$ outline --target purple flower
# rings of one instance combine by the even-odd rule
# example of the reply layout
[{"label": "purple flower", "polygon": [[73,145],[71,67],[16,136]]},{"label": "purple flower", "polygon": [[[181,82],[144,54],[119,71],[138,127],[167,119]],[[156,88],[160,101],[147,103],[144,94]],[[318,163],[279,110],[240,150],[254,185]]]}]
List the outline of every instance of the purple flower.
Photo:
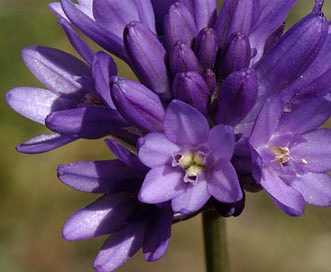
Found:
[{"label": "purple flower", "polygon": [[331,169],[331,129],[319,128],[331,115],[331,100],[323,97],[313,98],[304,96],[300,98],[296,97],[289,101],[284,101],[279,97],[269,100],[264,106],[260,112],[249,140],[253,164],[252,173],[257,183],[261,185],[280,209],[289,215],[296,216],[304,212],[305,202],[318,206],[331,206],[331,177],[328,173]]},{"label": "purple flower", "polygon": [[110,234],[110,236],[103,245],[95,260],[94,266],[97,271],[114,271],[131,257],[142,247],[146,261],[154,261],[162,257],[166,250],[170,236],[173,213],[169,203],[163,203],[158,206],[140,203],[137,198],[137,192],[140,187],[147,169],[134,155],[112,140],[106,140],[107,145],[119,159],[106,161],[90,161],[58,166],[58,178],[67,185],[81,191],[103,194],[100,198],[73,214],[66,223],[63,229],[63,238],[67,240],[77,240],[94,238],[101,235]]},{"label": "purple flower", "polygon": [[167,108],[164,119],[164,133],[150,133],[139,139],[138,144],[138,158],[146,165],[152,169],[147,173],[139,193],[139,198],[142,202],[155,204],[171,200],[173,211],[183,214],[193,213],[201,209],[212,196],[219,201],[227,203],[233,203],[241,200],[243,196],[235,170],[230,162],[234,149],[234,135],[231,126],[218,125],[210,129],[207,119],[197,110],[178,100],[173,100]]}]

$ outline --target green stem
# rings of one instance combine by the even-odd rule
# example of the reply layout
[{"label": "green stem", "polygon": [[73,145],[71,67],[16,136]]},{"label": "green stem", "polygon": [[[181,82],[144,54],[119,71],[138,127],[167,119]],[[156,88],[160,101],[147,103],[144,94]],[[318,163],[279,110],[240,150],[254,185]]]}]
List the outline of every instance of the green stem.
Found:
[{"label": "green stem", "polygon": [[229,272],[228,256],[227,249],[226,241],[225,218],[221,217],[217,211],[207,211],[203,213],[203,227],[204,237],[205,253],[205,257],[207,272]]}]

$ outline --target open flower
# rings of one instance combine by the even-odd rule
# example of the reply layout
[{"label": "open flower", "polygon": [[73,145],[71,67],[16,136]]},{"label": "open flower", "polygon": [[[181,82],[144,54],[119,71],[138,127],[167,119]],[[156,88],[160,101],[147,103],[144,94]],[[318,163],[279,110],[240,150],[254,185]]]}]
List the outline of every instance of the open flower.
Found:
[{"label": "open flower", "polygon": [[293,216],[301,215],[304,211],[305,202],[318,206],[331,206],[331,177],[328,173],[331,169],[331,129],[319,128],[331,115],[331,103],[329,99],[323,97],[313,98],[304,96],[299,98],[296,97],[289,101],[284,101],[279,97],[269,100],[264,106],[259,114],[249,141],[251,147],[253,166],[253,176],[271,197],[277,206],[286,213]]},{"label": "open flower", "polygon": [[142,202],[151,203],[160,203],[171,200],[173,211],[184,214],[196,212],[213,196],[217,201],[228,203],[238,202],[243,196],[235,170],[230,162],[234,149],[234,136],[231,126],[218,125],[210,129],[207,120],[199,111],[179,100],[173,100],[167,108],[164,119],[164,133],[150,133],[138,140],[138,158],[146,165],[152,169],[147,173],[138,197]]},{"label": "open flower", "polygon": [[137,195],[147,169],[133,154],[114,141],[106,140],[107,144],[119,159],[106,161],[88,161],[59,166],[58,171],[59,179],[67,185],[75,189],[86,192],[103,194],[100,198],[73,214],[66,223],[63,229],[63,237],[67,240],[75,240],[88,239],[107,234],[111,234],[102,247],[95,260],[94,266],[97,271],[102,272],[114,271],[131,257],[142,247],[146,261],[154,261],[162,257],[166,250],[170,238],[171,226],[173,219],[173,213],[168,202],[157,206],[138,202]]}]

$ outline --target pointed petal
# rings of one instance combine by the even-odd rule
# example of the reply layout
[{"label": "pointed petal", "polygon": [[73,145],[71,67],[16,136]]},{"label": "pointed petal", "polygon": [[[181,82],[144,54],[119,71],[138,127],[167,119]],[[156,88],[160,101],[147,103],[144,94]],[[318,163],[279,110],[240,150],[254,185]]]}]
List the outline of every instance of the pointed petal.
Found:
[{"label": "pointed petal", "polygon": [[171,166],[159,166],[153,168],[148,172],[146,176],[143,184],[139,192],[138,198],[142,202],[152,204],[165,202],[181,194],[184,190],[186,186],[184,182],[184,171],[178,170]]},{"label": "pointed petal", "polygon": [[58,22],[60,23],[65,33],[73,47],[86,62],[90,65],[92,64],[94,52],[93,51],[81,37],[73,29],[67,20],[60,18]]},{"label": "pointed petal", "polygon": [[195,49],[199,58],[199,61],[202,66],[205,70],[213,68],[217,53],[218,49],[218,45],[217,43],[215,31],[211,28],[205,28],[200,31],[194,45]]},{"label": "pointed petal", "polygon": [[196,146],[202,144],[206,142],[208,138],[209,129],[209,125],[205,117],[197,110],[190,106],[185,103],[178,100],[173,100],[169,105],[166,111],[164,122],[164,131],[165,135],[169,140],[178,145]]},{"label": "pointed petal", "polygon": [[232,203],[240,201],[243,197],[242,190],[239,183],[238,177],[234,168],[230,162],[223,159],[221,159],[216,162],[211,171],[211,176],[209,180],[208,187],[208,192],[213,196],[219,201],[227,203]]},{"label": "pointed petal", "polygon": [[45,123],[45,117],[53,111],[60,110],[77,106],[72,101],[68,99],[62,98],[56,94],[48,90],[38,88],[30,87],[18,87],[10,90],[6,95],[6,100],[10,107],[17,112],[22,115],[36,122],[43,124]]},{"label": "pointed petal", "polygon": [[111,56],[101,51],[99,51],[95,56],[93,61],[92,68],[92,74],[94,78],[95,82],[95,86],[97,93],[101,96],[103,100],[111,109],[115,109],[115,106],[112,100],[110,92],[110,79],[112,76],[117,74],[117,69],[116,64]]},{"label": "pointed petal", "polygon": [[110,272],[114,271],[123,264],[137,252],[143,244],[144,235],[145,231],[145,222],[140,222],[142,223],[129,225],[127,228],[120,232],[113,233],[107,240],[102,247],[97,256],[94,263],[94,267],[97,271],[102,272]]},{"label": "pointed petal", "polygon": [[137,146],[138,146],[138,156],[141,161],[147,166],[152,168],[158,166],[164,165],[166,164],[171,165],[172,159],[172,155],[179,151],[179,147],[170,141],[161,133],[149,133],[143,137],[139,138]]},{"label": "pointed petal", "polygon": [[94,202],[76,212],[68,219],[63,228],[62,235],[68,241],[88,239],[116,231],[126,226],[126,220],[129,215],[136,207],[136,203],[130,199],[130,194],[128,193],[122,192],[115,195],[104,195]]},{"label": "pointed petal", "polygon": [[167,65],[165,61],[166,57],[166,50],[156,36],[142,24],[138,22],[132,22],[126,26],[124,33],[124,41],[126,50],[132,64],[132,66],[136,74],[140,81],[158,95],[164,100],[168,100],[171,96],[170,91],[170,77]]},{"label": "pointed petal", "polygon": [[301,194],[307,203],[317,206],[331,206],[331,175],[327,174],[307,173],[299,178],[292,181],[291,186],[301,193]]},{"label": "pointed petal", "polygon": [[262,178],[260,182],[261,185],[265,190],[272,198],[274,200],[276,200],[275,204],[282,210],[289,215],[294,216],[300,215],[304,212],[305,204],[304,200],[300,193],[293,188],[287,184],[275,173],[269,170],[265,169],[262,174]]},{"label": "pointed petal", "polygon": [[16,149],[19,152],[29,154],[33,154],[47,152],[57,148],[65,145],[73,141],[77,140],[77,138],[78,137],[55,134],[42,134],[27,141],[17,146]]},{"label": "pointed petal", "polygon": [[58,166],[57,174],[59,179],[66,185],[78,190],[86,192],[99,193],[108,193],[117,189],[119,184],[120,183],[127,179],[134,178],[138,175],[119,160],[110,160],[108,161],[96,161],[80,162],[64,165]]},{"label": "pointed petal", "polygon": [[125,52],[123,43],[123,39],[118,37],[106,29],[101,25],[97,24],[94,19],[90,14],[80,9],[73,3],[69,0],[61,0],[61,4],[62,8],[72,24],[88,37],[90,38],[102,47],[124,60],[127,61],[128,59]]},{"label": "pointed petal", "polygon": [[93,139],[100,138],[111,134],[115,134],[120,131],[122,127],[127,125],[126,121],[124,121],[117,111],[108,109],[103,107],[97,107],[92,106],[90,107],[85,107],[55,112],[49,115],[46,119],[46,126],[50,129],[58,133],[65,134],[74,135],[78,136],[82,138]]},{"label": "pointed petal", "polygon": [[138,173],[145,174],[148,172],[148,169],[139,159],[133,152],[134,151],[130,151],[114,140],[106,139],[105,142],[108,147],[115,156],[122,162],[130,168]]},{"label": "pointed petal", "polygon": [[68,94],[75,93],[81,90],[84,86],[79,82],[78,78],[83,77],[88,77],[90,73],[87,65],[75,57],[71,55],[56,49],[38,46],[28,47],[23,50],[22,55],[26,65],[36,78],[49,89],[59,94]]},{"label": "pointed petal", "polygon": [[146,232],[144,241],[143,246],[143,250],[144,256],[146,261],[155,261],[159,259],[164,255],[168,245],[170,237],[171,232],[171,228],[173,213],[171,209],[160,209],[156,211],[159,212],[158,213],[151,223],[146,227]]},{"label": "pointed petal", "polygon": [[303,137],[306,141],[294,146],[291,150],[291,156],[296,159],[300,161],[304,161],[305,166],[304,167],[314,172],[326,172],[331,170],[331,129],[318,129],[308,133],[304,134]]},{"label": "pointed petal", "polygon": [[216,19],[217,8],[215,0],[194,0],[196,1],[192,1],[193,5],[195,22],[197,27],[198,32],[199,31],[204,28],[206,27],[210,27],[214,26],[214,23]]}]

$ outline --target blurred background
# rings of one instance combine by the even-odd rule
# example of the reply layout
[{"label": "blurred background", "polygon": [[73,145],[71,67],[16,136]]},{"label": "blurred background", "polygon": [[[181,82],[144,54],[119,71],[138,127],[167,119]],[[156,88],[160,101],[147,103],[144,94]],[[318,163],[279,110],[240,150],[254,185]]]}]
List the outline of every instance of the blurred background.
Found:
[{"label": "blurred background", "polygon": [[[56,175],[56,165],[83,160],[96,160],[109,159],[111,155],[107,150],[102,140],[90,141],[82,140],[46,154],[28,155],[16,153],[14,146],[34,136],[47,131],[44,128],[18,115],[7,106],[4,100],[5,92],[15,86],[41,86],[24,65],[21,56],[21,49],[30,45],[43,45],[57,48],[74,53],[55,18],[48,9],[46,0],[0,0],[0,132],[0,272],[56,272],[63,271],[78,272],[93,271],[92,265],[94,258],[106,237],[86,241],[68,242],[61,239],[61,230],[65,221],[73,212],[92,201],[97,197],[72,190],[58,181]],[[314,272],[331,272],[331,209],[324,208],[308,207],[305,214],[298,218],[292,218],[279,211],[264,192],[255,194],[247,193],[247,201],[245,211],[239,217],[227,219],[228,247],[232,272],[287,271]],[[140,252],[117,271],[124,272],[149,271],[154,272],[181,271],[200,272],[204,270],[201,218],[197,217],[174,226],[169,247],[166,254],[160,261],[146,264]],[[313,0],[305,1],[301,0],[292,12],[288,22],[288,26],[310,11],[313,5]],[[323,11],[331,19],[331,2],[327,0]],[[125,67],[120,66],[120,75],[129,75]]]}]

